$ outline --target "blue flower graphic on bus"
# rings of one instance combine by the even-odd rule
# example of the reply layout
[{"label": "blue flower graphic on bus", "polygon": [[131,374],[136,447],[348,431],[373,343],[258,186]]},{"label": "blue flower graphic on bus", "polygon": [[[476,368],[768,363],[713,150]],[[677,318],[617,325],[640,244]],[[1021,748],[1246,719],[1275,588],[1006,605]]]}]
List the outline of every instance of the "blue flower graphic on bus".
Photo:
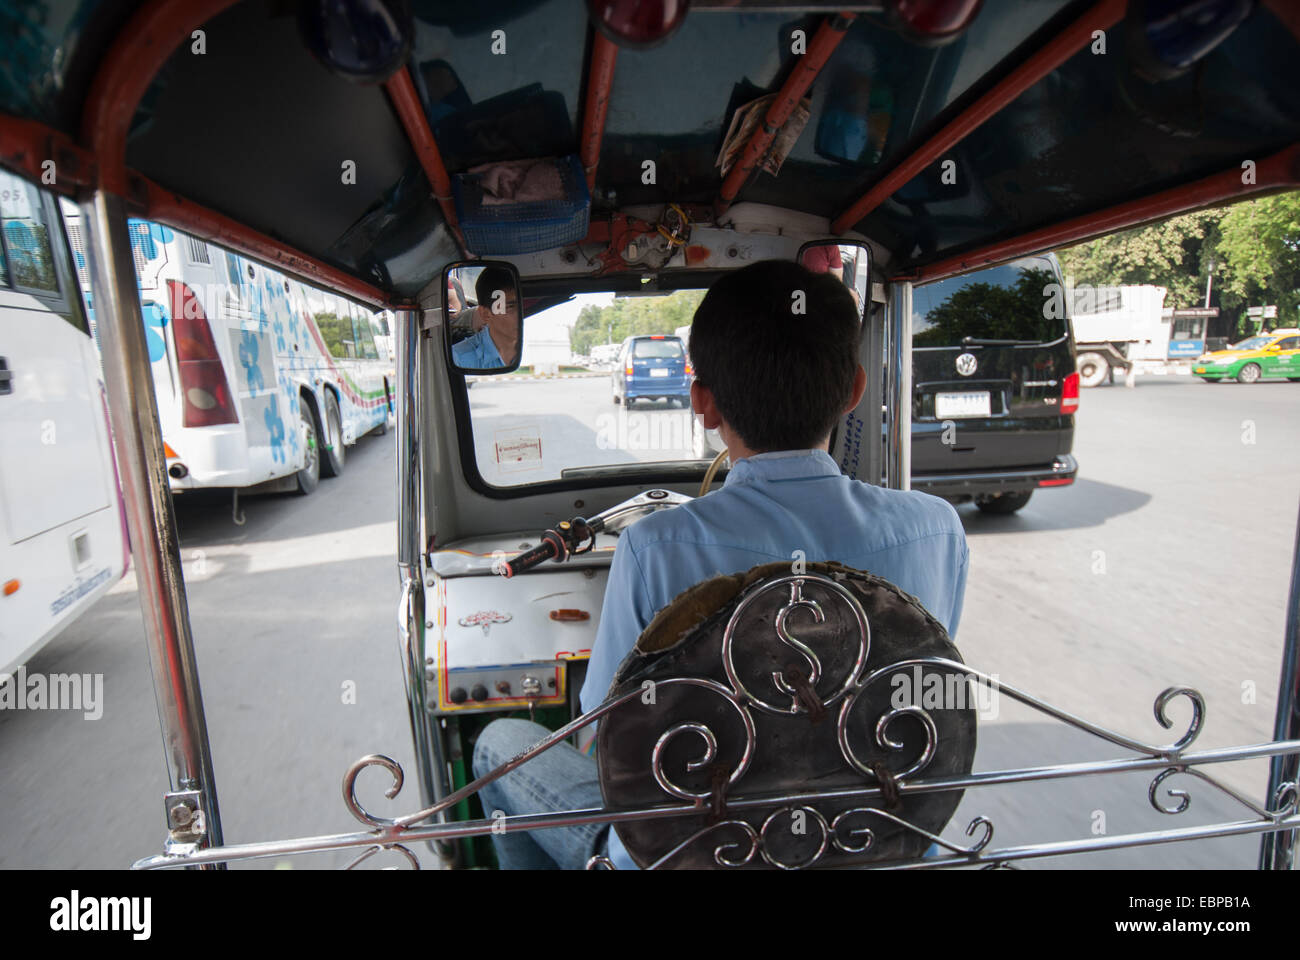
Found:
[{"label": "blue flower graphic on bus", "polygon": [[278,412],[278,396],[272,395],[264,413],[264,421],[268,429],[273,460],[277,462],[285,462],[286,458],[284,447],[286,431],[284,423]]},{"label": "blue flower graphic on bus", "polygon": [[264,389],[265,384],[261,369],[258,362],[260,350],[257,335],[251,331],[244,330],[241,334],[239,349],[239,360],[244,369],[249,392],[256,393]]},{"label": "blue flower graphic on bus", "polygon": [[166,344],[163,329],[170,319],[164,307],[155,301],[147,301],[142,304],[142,311],[145,323],[146,337],[150,361],[156,362],[164,358],[166,354]]},{"label": "blue flower graphic on bus", "polygon": [[156,259],[160,256],[159,245],[171,242],[174,238],[174,233],[168,228],[159,224],[136,220],[131,220],[129,226],[129,232],[132,247],[140,249],[147,262]]}]

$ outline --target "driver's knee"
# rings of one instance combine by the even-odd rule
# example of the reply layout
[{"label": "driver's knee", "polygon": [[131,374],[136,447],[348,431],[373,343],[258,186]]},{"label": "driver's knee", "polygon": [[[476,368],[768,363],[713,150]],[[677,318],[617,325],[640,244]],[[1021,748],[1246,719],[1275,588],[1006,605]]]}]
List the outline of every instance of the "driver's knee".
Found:
[{"label": "driver's knee", "polygon": [[473,751],[472,766],[475,778],[481,777],[534,745],[549,735],[551,731],[541,725],[523,719],[503,718],[489,723],[479,734]]}]

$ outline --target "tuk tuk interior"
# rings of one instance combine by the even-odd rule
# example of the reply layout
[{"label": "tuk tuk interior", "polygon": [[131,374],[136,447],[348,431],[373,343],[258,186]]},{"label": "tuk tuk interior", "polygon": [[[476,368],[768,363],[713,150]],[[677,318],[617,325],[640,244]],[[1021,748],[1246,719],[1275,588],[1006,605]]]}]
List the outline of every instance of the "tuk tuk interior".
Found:
[{"label": "tuk tuk interior", "polygon": [[[762,795],[718,787],[711,798],[668,789],[657,804],[494,821],[465,806],[482,784],[467,776],[464,749],[476,724],[516,709],[554,726],[541,751],[630,701],[626,692],[581,718],[572,698],[591,642],[617,526],[697,494],[711,463],[690,458],[574,471],[535,483],[490,483],[477,467],[472,393],[450,362],[445,309],[448,267],[465,261],[500,260],[517,270],[524,319],[582,293],[637,295],[703,288],[727,271],[825,240],[870,250],[861,351],[868,392],[834,437],[831,454],[852,477],[896,488],[909,486],[911,283],[960,273],[1186,211],[1300,185],[1300,86],[1290,81],[1300,44],[1300,16],[1282,0],[1218,5],[1076,1],[925,3],[649,3],[659,22],[631,17],[629,2],[534,0],[506,5],[308,0],[291,9],[265,0],[33,3],[3,14],[6,76],[0,86],[0,164],[82,204],[110,405],[169,766],[165,852],[136,866],[192,866],[350,846],[370,854],[430,841],[450,862],[472,866],[487,848],[457,841],[505,830],[651,818],[707,823],[687,840],[715,830],[725,809],[752,848],[736,861],[737,842],[690,860],[680,843],[645,865],[798,866],[867,860],[875,866],[1000,866],[1025,857],[1243,833],[1262,835],[1261,867],[1288,868],[1294,860],[1300,720],[1296,698],[1300,569],[1292,573],[1275,742],[1193,753],[1205,705],[1197,692],[1172,686],[1156,698],[1157,720],[1180,697],[1193,705],[1189,729],[1170,744],[1151,744],[1110,731],[1002,683],[1000,692],[1129,752],[1125,760],[935,777],[906,762],[881,770],[842,753],[857,782],[838,787],[832,821],[826,795],[775,775]],[[345,803],[366,829],[323,839],[224,843],[180,563],[127,234],[126,216],[147,216],[398,316],[398,618],[422,809],[400,818],[376,817],[356,800],[356,778],[372,765],[403,775],[385,756],[363,757],[344,777]],[[959,844],[900,815],[898,805],[985,785],[1133,770],[1155,771],[1151,802],[1168,775],[1186,771],[1223,790],[1200,766],[1248,757],[1273,758],[1263,803],[1226,791],[1250,811],[1240,822],[999,851],[988,822],[974,821]],[[514,214],[484,205],[473,180],[540,157],[563,186],[559,205]],[[493,575],[575,517],[609,519],[586,553],[514,578]],[[944,856],[872,859],[868,829],[838,830],[849,811],[941,844]],[[821,822],[820,849],[782,860],[765,846],[771,817],[801,810]],[[989,675],[939,654],[919,661],[976,682]],[[859,661],[841,696],[846,709],[866,681]],[[723,697],[742,715],[759,703],[732,686]],[[476,661],[456,639],[471,634],[493,653]],[[533,600],[563,591],[566,607],[544,612]],[[925,755],[950,749],[930,734]]]}]

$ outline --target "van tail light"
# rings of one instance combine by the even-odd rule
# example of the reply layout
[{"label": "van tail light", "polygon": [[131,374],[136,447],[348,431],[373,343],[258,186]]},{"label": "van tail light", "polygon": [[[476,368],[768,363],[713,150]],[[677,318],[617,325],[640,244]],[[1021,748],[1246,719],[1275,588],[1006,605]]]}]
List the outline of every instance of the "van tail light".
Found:
[{"label": "van tail light", "polygon": [[631,376],[634,374],[634,370],[633,366],[630,360],[625,369],[625,376]]},{"label": "van tail light", "polygon": [[1078,409],[1080,396],[1080,376],[1077,371],[1066,376],[1064,380],[1060,405],[1060,413],[1074,413]]},{"label": "van tail light", "polygon": [[688,360],[685,364],[684,374],[689,377],[693,375],[693,370],[691,365]]},{"label": "van tail light", "polygon": [[168,280],[182,400],[182,426],[187,427],[200,427],[239,422],[222,363],[208,322],[199,299],[185,283]]}]

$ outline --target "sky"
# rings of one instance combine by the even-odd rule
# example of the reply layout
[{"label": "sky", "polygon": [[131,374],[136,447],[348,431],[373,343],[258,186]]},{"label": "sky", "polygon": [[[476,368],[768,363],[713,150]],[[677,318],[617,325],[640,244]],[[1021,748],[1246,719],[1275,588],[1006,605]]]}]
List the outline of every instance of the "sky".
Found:
[{"label": "sky", "polygon": [[525,345],[531,342],[565,340],[569,339],[569,330],[576,321],[581,310],[585,305],[605,306],[613,303],[615,296],[611,293],[597,293],[595,294],[579,294],[570,301],[526,318],[524,322]]}]

